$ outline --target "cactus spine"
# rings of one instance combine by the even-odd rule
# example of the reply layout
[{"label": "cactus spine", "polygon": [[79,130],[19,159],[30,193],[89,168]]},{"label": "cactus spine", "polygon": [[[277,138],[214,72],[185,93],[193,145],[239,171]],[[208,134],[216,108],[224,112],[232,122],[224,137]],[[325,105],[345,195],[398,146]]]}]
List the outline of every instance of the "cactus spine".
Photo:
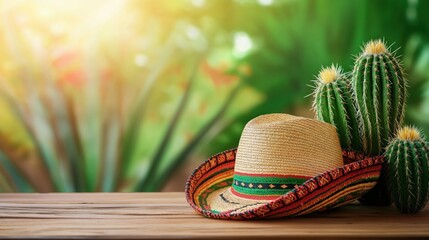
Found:
[{"label": "cactus spine", "polygon": [[388,179],[391,195],[398,209],[404,213],[415,213],[424,208],[424,207],[428,200],[429,171],[428,165],[429,155],[429,146],[416,128],[405,127],[398,131],[397,137],[391,141],[385,154],[387,159],[388,173]]},{"label": "cactus spine", "polygon": [[331,65],[331,67],[322,69],[319,74],[316,81],[316,87],[314,93],[313,109],[315,110],[317,119],[334,125],[337,129],[342,148],[351,149],[360,149],[361,145],[360,136],[359,136],[357,119],[355,115],[355,109],[353,103],[346,76],[338,66]]},{"label": "cactus spine", "polygon": [[404,113],[406,92],[406,85],[401,67],[395,57],[390,53],[381,40],[367,42],[362,53],[356,60],[352,76],[352,87],[357,109],[357,114],[359,118],[361,134],[363,146],[363,152],[372,155],[379,155],[383,153],[383,149],[387,146],[389,139],[393,138],[404,117]]}]

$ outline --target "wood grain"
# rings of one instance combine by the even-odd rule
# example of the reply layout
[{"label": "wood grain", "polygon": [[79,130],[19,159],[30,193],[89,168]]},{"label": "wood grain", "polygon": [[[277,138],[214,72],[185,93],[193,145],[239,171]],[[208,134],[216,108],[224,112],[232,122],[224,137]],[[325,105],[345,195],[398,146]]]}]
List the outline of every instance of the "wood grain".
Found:
[{"label": "wood grain", "polygon": [[57,239],[80,238],[115,239],[269,239],[279,239],[283,238],[306,239],[317,237],[318,239],[349,238],[429,238],[429,208],[416,215],[404,215],[397,212],[394,207],[364,207],[356,203],[327,212],[319,213],[304,217],[273,220],[243,222],[207,219],[196,214],[186,202],[183,193],[51,193],[47,194],[0,194],[0,238],[45,238]]}]

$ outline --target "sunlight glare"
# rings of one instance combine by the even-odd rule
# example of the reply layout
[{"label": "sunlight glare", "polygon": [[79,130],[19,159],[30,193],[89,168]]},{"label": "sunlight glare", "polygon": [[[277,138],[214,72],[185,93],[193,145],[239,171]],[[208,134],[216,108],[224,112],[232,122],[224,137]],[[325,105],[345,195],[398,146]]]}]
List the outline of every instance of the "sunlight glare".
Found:
[{"label": "sunlight glare", "polygon": [[196,7],[199,8],[203,7],[205,4],[205,0],[191,0],[191,4]]},{"label": "sunlight glare", "polygon": [[272,0],[258,0],[258,3],[263,6],[268,6],[272,5],[274,1]]},{"label": "sunlight glare", "polygon": [[145,67],[147,64],[149,60],[148,56],[147,56],[143,54],[137,54],[135,57],[134,61],[137,66],[141,67]]},{"label": "sunlight glare", "polygon": [[253,45],[252,41],[248,34],[244,32],[236,32],[234,35],[234,45],[233,52],[236,57],[243,57],[252,49]]}]

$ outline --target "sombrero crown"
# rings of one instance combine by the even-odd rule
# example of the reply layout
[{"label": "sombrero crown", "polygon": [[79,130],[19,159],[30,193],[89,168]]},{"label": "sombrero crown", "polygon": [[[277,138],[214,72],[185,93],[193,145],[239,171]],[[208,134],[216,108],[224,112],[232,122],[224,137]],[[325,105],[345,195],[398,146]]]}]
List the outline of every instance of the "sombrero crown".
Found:
[{"label": "sombrero crown", "polygon": [[[372,158],[346,151],[342,152],[335,128],[331,125],[316,120],[283,114],[271,114],[258,117],[248,122],[243,131],[237,150],[231,150],[215,155],[197,168],[188,180],[186,190],[187,200],[196,211],[208,217],[228,219],[238,219],[300,215],[342,205],[359,197],[375,185],[380,173],[382,158],[378,157]],[[344,166],[344,162],[354,162]]]},{"label": "sombrero crown", "polygon": [[244,129],[238,146],[235,167],[234,180],[232,190],[234,194],[245,198],[266,200],[276,198],[320,173],[343,165],[340,145],[335,128],[328,124],[311,119],[282,114],[271,114],[258,117],[248,122]]}]

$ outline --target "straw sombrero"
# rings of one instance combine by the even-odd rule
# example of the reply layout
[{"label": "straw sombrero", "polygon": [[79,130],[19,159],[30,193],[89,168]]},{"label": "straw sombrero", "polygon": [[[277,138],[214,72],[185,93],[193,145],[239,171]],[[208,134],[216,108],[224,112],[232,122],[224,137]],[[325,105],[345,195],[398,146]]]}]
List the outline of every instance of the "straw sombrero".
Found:
[{"label": "straw sombrero", "polygon": [[374,157],[369,157],[349,151],[342,151],[335,128],[331,125],[316,120],[284,114],[269,114],[260,116],[248,122],[243,131],[238,148],[219,153],[201,164],[190,176],[186,185],[186,198],[190,205],[199,213],[207,217],[223,219],[247,219],[270,218],[290,216],[297,216],[341,206],[357,199],[374,186],[379,178],[383,160],[382,156]]}]

